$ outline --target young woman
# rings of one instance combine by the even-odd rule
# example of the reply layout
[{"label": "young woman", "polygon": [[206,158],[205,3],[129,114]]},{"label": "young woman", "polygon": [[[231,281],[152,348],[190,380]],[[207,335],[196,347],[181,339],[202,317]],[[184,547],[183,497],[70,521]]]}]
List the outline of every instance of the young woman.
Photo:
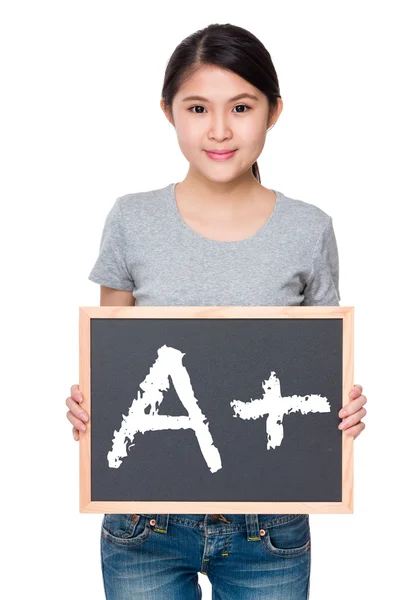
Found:
[{"label": "young woman", "polygon": [[[277,76],[268,51],[256,37],[246,30],[230,24],[213,24],[187,37],[175,50],[167,66],[162,91],[161,107],[176,131],[180,148],[190,165],[184,181],[154,190],[119,197],[106,217],[99,256],[88,278],[101,285],[101,305],[339,305],[338,253],[331,217],[318,207],[262,186],[256,160],[264,147],[267,131],[275,124],[283,108]],[[213,598],[233,600],[308,599],[311,554],[309,514],[218,515],[190,514],[151,515],[105,514],[101,530],[101,551],[104,586],[108,600],[194,600],[202,597],[197,573],[206,574],[213,585]],[[350,401],[340,415],[345,433],[356,437],[365,427],[361,420],[367,412],[360,384],[350,392]],[[73,385],[66,401],[75,439],[86,429],[78,385]]]}]

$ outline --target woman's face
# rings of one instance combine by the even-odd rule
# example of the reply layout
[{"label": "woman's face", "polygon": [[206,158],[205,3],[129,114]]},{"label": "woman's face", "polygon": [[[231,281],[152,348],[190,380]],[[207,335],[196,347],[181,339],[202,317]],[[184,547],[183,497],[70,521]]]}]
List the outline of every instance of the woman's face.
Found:
[{"label": "woman's face", "polygon": [[[180,149],[193,170],[197,170],[207,179],[219,182],[231,181],[249,170],[260,155],[265,143],[267,129],[277,120],[282,108],[282,103],[280,97],[278,109],[268,122],[268,101],[265,95],[241,77],[229,71],[214,66],[206,65],[199,68],[196,73],[183,84],[174,98],[172,107],[173,121],[166,115],[175,127]],[[234,150],[232,157],[226,160],[214,160],[205,152],[214,150]],[[163,100],[160,104],[164,111]]]}]

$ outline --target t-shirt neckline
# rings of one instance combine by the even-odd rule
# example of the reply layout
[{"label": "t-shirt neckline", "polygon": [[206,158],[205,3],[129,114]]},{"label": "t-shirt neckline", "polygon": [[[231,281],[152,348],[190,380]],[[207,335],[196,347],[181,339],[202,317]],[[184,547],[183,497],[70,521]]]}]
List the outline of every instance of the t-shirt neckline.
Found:
[{"label": "t-shirt neckline", "polygon": [[250,237],[240,240],[216,240],[203,236],[190,227],[183,219],[178,209],[178,208],[175,196],[175,187],[178,182],[170,183],[170,202],[176,219],[185,232],[191,237],[199,240],[204,243],[221,246],[230,245],[228,246],[240,245],[252,242],[263,236],[271,226],[274,218],[278,210],[279,200],[279,191],[270,188],[268,188],[276,194],[276,201],[273,210],[268,219],[261,228]]}]

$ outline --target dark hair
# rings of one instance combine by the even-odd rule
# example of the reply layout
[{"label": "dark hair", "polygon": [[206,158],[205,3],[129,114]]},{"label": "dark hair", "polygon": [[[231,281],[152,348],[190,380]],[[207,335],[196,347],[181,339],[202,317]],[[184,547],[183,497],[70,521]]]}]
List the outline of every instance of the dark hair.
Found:
[{"label": "dark hair", "polygon": [[[227,69],[243,78],[266,95],[269,103],[269,118],[277,105],[277,99],[281,98],[278,78],[270,54],[257,37],[245,29],[228,23],[224,24],[215,23],[195,32],[183,40],[175,49],[168,62],[165,73],[161,96],[167,109],[171,114],[173,99],[182,84],[202,65],[212,65]],[[257,161],[252,166],[252,172],[257,181],[261,182]]]}]

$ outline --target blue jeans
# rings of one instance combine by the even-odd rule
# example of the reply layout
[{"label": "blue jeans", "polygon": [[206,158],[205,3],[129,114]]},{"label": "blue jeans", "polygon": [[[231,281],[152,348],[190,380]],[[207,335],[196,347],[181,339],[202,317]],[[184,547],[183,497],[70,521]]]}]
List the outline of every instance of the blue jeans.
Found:
[{"label": "blue jeans", "polygon": [[101,554],[103,581],[107,600],[198,600],[202,598],[201,588],[198,582],[198,573],[206,575],[212,584],[212,600],[305,600],[309,598],[311,552],[309,515],[299,514],[264,514],[254,515],[238,514],[216,515],[192,514],[134,514],[104,514],[101,530]]}]

